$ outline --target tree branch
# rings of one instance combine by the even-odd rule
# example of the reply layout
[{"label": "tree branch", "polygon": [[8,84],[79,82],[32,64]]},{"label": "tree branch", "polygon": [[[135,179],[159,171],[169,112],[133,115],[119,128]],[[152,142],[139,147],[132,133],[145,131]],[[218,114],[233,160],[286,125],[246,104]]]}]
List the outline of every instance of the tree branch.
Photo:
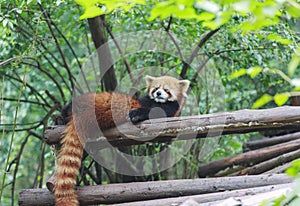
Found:
[{"label": "tree branch", "polygon": [[74,88],[73,76],[71,72],[67,62],[64,54],[61,48],[58,40],[52,28],[50,19],[48,14],[47,11],[45,11],[41,3],[38,3],[39,6],[41,11],[44,16],[50,32],[55,42],[57,48],[63,61],[64,68],[65,68],[68,74],[70,83],[71,83],[71,87]]},{"label": "tree branch", "polygon": [[117,81],[114,69],[111,55],[110,50],[107,43],[107,39],[105,35],[104,28],[105,16],[96,16],[98,17],[90,18],[89,17],[88,22],[92,36],[92,37],[95,47],[97,50],[100,67],[101,78],[104,82],[105,88],[108,91],[113,91],[117,86]]},{"label": "tree branch", "polygon": [[[91,140],[86,144],[96,149],[101,149],[107,144],[106,137],[113,146],[119,146],[144,144],[150,142],[166,142],[172,140],[172,139],[177,140],[216,136],[223,134],[242,133],[266,130],[288,128],[299,128],[300,118],[300,107],[294,106],[285,106],[271,109],[251,110],[242,110],[231,112],[191,116],[154,119],[145,121],[135,125],[130,122],[118,126],[118,128],[114,128],[104,131],[104,135],[106,138],[101,137],[96,140]],[[64,131],[64,126],[53,127],[45,131],[45,141],[48,143],[58,143],[62,137],[61,132]]]},{"label": "tree branch", "polygon": [[193,61],[196,56],[197,56],[200,49],[214,34],[218,32],[220,28],[213,30],[209,32],[203,37],[195,48],[187,61],[188,62],[184,62],[180,76],[184,79],[186,79],[187,70],[189,66]]}]

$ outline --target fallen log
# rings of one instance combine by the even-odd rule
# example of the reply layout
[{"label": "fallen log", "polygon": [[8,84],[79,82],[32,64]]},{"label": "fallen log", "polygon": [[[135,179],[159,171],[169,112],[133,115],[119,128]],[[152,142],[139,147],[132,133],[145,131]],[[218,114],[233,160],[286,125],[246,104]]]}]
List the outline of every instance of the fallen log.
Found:
[{"label": "fallen log", "polygon": [[261,162],[265,161],[283,154],[300,149],[300,139],[299,139],[288,142],[280,144],[257,150],[250,151],[248,152],[242,153],[233,157],[222,158],[222,159],[217,160],[201,165],[198,171],[198,176],[201,177],[205,177],[216,174],[216,173],[229,167],[233,167],[235,165],[240,165],[247,166],[260,163]]},{"label": "fallen log", "polygon": [[[83,205],[100,204],[107,204],[137,201],[141,201],[162,198],[174,197],[200,194],[217,192],[229,190],[233,190],[249,188],[272,185],[291,183],[293,179],[283,174],[276,175],[265,175],[249,176],[227,177],[216,178],[198,179],[174,180],[150,182],[143,182],[120,184],[114,184],[78,187],[77,189],[80,203]],[[46,189],[24,189],[19,194],[19,206],[45,205],[53,205],[54,201],[53,194]]]},{"label": "fallen log", "polygon": [[171,198],[158,199],[152,200],[142,201],[132,202],[126,203],[114,204],[111,206],[177,206],[190,199],[191,199],[198,203],[205,203],[214,201],[223,200],[232,197],[251,196],[262,193],[266,192],[275,191],[279,189],[287,188],[291,188],[293,184],[289,183],[291,184],[284,184],[267,186],[251,188],[237,190],[220,192],[206,194],[187,196]]},{"label": "fallen log", "polygon": [[[192,139],[194,138],[218,136],[222,134],[242,133],[267,130],[272,129],[290,129],[299,127],[300,119],[300,107],[294,107],[287,106],[270,109],[252,110],[242,110],[230,112],[192,116],[165,118],[147,120],[138,124],[134,125],[130,122],[124,124],[114,128],[104,131],[103,134],[109,141],[113,145],[118,146],[122,146],[138,144],[142,144],[148,142],[162,142],[169,141],[173,139],[179,140],[184,139]],[[64,126],[60,127],[52,127],[46,130],[44,137],[46,142],[50,144],[58,143],[62,137],[62,131],[64,130]],[[100,149],[107,146],[107,141],[103,136],[95,140],[90,140],[89,144]]]},{"label": "fallen log", "polygon": [[262,139],[260,140],[250,141],[243,144],[244,151],[254,150],[257,149],[274,145],[290,141],[295,140],[300,138],[300,132],[295,132],[297,133],[287,134],[285,135],[268,138]]},{"label": "fallen log", "polygon": [[261,174],[264,172],[268,171],[284,164],[292,161],[298,158],[300,158],[300,150],[295,150],[297,151],[290,152],[271,159],[260,163],[251,167],[246,168],[240,171],[237,175],[252,175]]}]

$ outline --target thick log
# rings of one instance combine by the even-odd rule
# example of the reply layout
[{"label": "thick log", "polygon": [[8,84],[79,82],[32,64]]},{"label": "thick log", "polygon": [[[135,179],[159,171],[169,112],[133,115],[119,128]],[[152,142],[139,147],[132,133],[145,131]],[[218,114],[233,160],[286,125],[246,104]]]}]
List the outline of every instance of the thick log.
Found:
[{"label": "thick log", "polygon": [[247,142],[243,144],[244,151],[254,150],[257,149],[274,145],[290,141],[295,140],[300,138],[300,132],[295,132],[297,133],[288,134],[280,136],[258,140],[252,141]]},{"label": "thick log", "polygon": [[275,185],[259,187],[236,190],[220,192],[207,194],[196,195],[180,197],[170,198],[159,199],[153,200],[143,201],[131,202],[127,203],[113,204],[113,206],[176,206],[180,205],[190,199],[194,200],[197,204],[201,203],[205,203],[214,201],[223,200],[232,197],[251,196],[262,193],[267,192],[274,191],[285,188],[291,188],[293,184],[282,184],[278,185]]},{"label": "thick log", "polygon": [[198,176],[200,177],[204,177],[216,174],[216,173],[229,167],[233,167],[235,165],[242,165],[247,166],[259,163],[270,159],[286,153],[300,149],[300,139],[299,139],[288,142],[280,144],[257,150],[255,150],[240,154],[233,157],[230,157],[224,158],[214,161],[201,165],[201,166],[198,171]]},{"label": "thick log", "polygon": [[[82,205],[101,204],[107,204],[137,201],[149,200],[153,199],[183,196],[217,192],[229,190],[233,190],[249,188],[272,185],[291,183],[292,179],[282,173],[277,175],[268,175],[248,176],[228,177],[216,178],[198,179],[176,180],[163,181],[130,183],[122,184],[115,184],[78,187],[78,192],[79,200]],[[25,189],[19,193],[19,206],[46,205],[54,205],[54,199],[52,193],[46,189]]]},{"label": "thick log", "polygon": [[[110,143],[117,146],[124,145],[142,144],[146,142],[161,141],[159,142],[169,141],[173,139],[191,139],[198,137],[217,136],[221,134],[243,133],[273,129],[277,129],[298,128],[300,121],[300,107],[294,107],[287,106],[270,109],[252,110],[241,110],[237,111],[203,115],[155,119],[147,120],[136,125],[134,125],[130,122],[121,125],[117,128],[110,129],[104,132],[104,136],[108,139]],[[45,139],[48,144],[58,143],[61,137],[62,127],[57,127],[60,129],[53,129],[56,131],[47,130],[45,133]],[[101,148],[108,144],[103,136],[95,140],[90,141],[90,145]]]},{"label": "thick log", "polygon": [[297,151],[290,152],[279,156],[266,161],[260,163],[251,167],[246,168],[237,173],[239,174],[237,175],[252,175],[261,174],[274,168],[280,166],[284,164],[292,161],[298,158],[300,158],[300,150],[295,150]]}]

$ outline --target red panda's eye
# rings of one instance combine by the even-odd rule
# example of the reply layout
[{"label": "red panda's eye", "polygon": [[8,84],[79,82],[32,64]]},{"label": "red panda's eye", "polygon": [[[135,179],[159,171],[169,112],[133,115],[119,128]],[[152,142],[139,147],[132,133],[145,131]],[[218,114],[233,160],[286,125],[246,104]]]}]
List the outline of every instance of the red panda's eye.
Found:
[{"label": "red panda's eye", "polygon": [[169,89],[164,89],[164,90],[171,98],[172,95]]}]

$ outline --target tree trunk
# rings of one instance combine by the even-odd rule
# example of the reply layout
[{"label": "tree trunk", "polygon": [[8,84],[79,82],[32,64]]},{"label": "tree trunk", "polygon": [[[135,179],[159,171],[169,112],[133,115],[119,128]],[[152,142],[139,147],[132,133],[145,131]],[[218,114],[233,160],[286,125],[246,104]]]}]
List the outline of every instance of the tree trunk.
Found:
[{"label": "tree trunk", "polygon": [[114,63],[112,59],[111,53],[107,43],[107,38],[105,34],[105,17],[104,15],[88,19],[88,23],[90,28],[91,33],[94,44],[97,49],[98,57],[100,65],[100,69],[101,79],[98,81],[102,80],[104,82],[105,90],[108,91],[113,91],[117,86],[117,81],[113,65]]}]

